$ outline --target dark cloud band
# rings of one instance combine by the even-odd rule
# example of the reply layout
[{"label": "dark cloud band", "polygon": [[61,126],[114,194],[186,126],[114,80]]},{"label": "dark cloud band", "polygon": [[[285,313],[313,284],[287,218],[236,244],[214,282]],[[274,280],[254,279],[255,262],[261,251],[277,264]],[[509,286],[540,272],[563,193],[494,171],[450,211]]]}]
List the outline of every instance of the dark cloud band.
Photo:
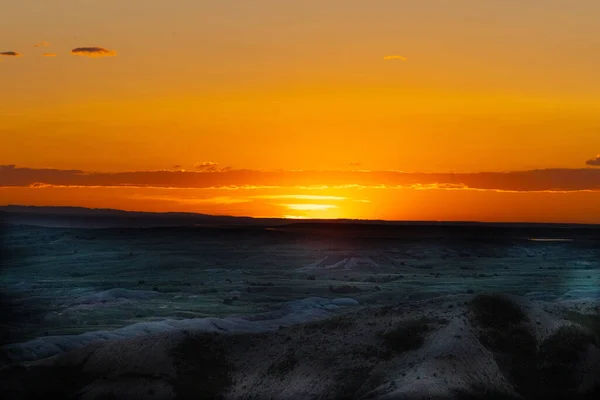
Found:
[{"label": "dark cloud band", "polygon": [[71,50],[71,54],[74,55],[89,57],[95,58],[98,57],[112,57],[117,55],[116,51],[107,49],[100,47],[79,47]]},{"label": "dark cloud band", "polygon": [[225,169],[214,171],[142,171],[109,173],[72,170],[20,168],[13,165],[0,166],[0,186],[19,186],[24,187],[36,185],[113,187],[120,186],[194,188],[255,186],[361,186],[429,188],[454,189],[470,189],[525,192],[538,191],[583,191],[587,190],[600,191],[600,169],[548,169],[507,172],[457,173],[407,173],[396,171],[266,171]]},{"label": "dark cloud band", "polygon": [[599,155],[594,158],[587,161],[586,164],[592,166],[600,166],[600,155]]}]

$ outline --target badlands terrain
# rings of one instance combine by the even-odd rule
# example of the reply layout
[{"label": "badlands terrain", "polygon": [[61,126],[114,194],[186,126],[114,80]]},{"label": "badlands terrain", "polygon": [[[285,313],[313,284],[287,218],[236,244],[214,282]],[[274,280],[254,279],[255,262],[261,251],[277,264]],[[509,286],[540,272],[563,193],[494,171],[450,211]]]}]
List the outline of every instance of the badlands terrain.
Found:
[{"label": "badlands terrain", "polygon": [[20,210],[5,209],[2,234],[0,381],[10,398],[62,397],[83,399],[176,398],[332,399],[341,398],[596,398],[600,373],[600,227],[575,225],[392,223],[377,221],[308,221],[292,224],[287,221],[195,216],[113,212],[109,210]]},{"label": "badlands terrain", "polygon": [[210,333],[194,328],[94,343],[48,359],[5,367],[0,373],[0,382],[12,399],[55,397],[84,399],[352,399],[392,399],[535,398],[596,399],[600,392],[600,319],[597,302],[579,301],[566,304],[527,299],[516,296],[479,294],[475,295],[447,295],[433,299],[367,308],[303,324],[282,325],[262,333],[236,333],[234,328],[224,323]]}]

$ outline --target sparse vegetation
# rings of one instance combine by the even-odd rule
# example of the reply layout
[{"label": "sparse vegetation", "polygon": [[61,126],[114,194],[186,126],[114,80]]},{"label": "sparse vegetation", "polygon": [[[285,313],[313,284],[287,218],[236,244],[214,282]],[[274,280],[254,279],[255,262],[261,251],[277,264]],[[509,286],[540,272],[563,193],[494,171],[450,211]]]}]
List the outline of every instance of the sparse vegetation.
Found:
[{"label": "sparse vegetation", "polygon": [[387,305],[385,306],[380,306],[373,310],[373,315],[376,316],[384,316],[394,312],[394,307],[391,305]]},{"label": "sparse vegetation", "polygon": [[285,355],[283,359],[273,364],[268,368],[267,373],[282,379],[288,374],[293,371],[294,368],[298,365],[299,361],[297,357],[294,354],[290,353]]},{"label": "sparse vegetation", "polygon": [[[580,383],[576,381],[577,373],[575,369],[583,351],[593,340],[593,334],[586,332],[575,326],[566,326],[559,329],[543,342],[539,347],[525,314],[508,298],[501,295],[477,295],[471,303],[472,318],[481,327],[480,342],[494,352],[497,363],[519,394],[526,398],[578,398],[576,389]],[[568,318],[587,328],[592,332],[597,332],[597,320],[595,316],[569,312]],[[460,398],[491,398],[483,395]]]},{"label": "sparse vegetation", "polygon": [[567,319],[578,324],[592,332],[600,340],[600,315],[587,314],[571,311],[566,314],[566,319]]},{"label": "sparse vegetation", "polygon": [[402,275],[397,275],[391,276],[393,275],[387,275],[389,276],[379,277],[378,277],[377,281],[381,283],[387,283],[397,281],[402,279],[405,277]]},{"label": "sparse vegetation", "polygon": [[423,318],[411,321],[404,321],[392,330],[384,334],[383,337],[386,347],[390,350],[399,353],[417,349],[423,346],[425,339],[425,335],[433,329],[431,325],[433,321],[426,318]]},{"label": "sparse vegetation", "polygon": [[326,330],[331,331],[340,329],[347,329],[354,325],[355,322],[352,320],[343,316],[336,316],[338,317],[333,317],[315,321],[307,323],[304,325],[306,329],[312,330],[315,329]]},{"label": "sparse vegetation", "polygon": [[333,293],[342,294],[354,293],[363,292],[361,291],[363,290],[356,286],[344,285],[336,287],[335,287],[331,285],[329,287],[329,291]]},{"label": "sparse vegetation", "polygon": [[227,359],[224,343],[224,339],[217,334],[204,333],[192,336],[186,336],[172,352],[178,377],[174,382],[173,386],[178,400],[193,399],[217,399],[221,398],[231,383],[230,371],[231,366]]},{"label": "sparse vegetation", "polygon": [[496,390],[480,387],[474,387],[472,392],[460,391],[455,392],[454,398],[458,400],[513,400],[522,399],[522,397],[507,393]]},{"label": "sparse vegetation", "polygon": [[336,379],[338,383],[334,386],[335,393],[332,393],[332,398],[339,399],[353,399],[357,398],[356,394],[361,391],[361,390],[369,380],[372,368],[366,365],[362,365],[354,368],[344,369],[337,375]]},{"label": "sparse vegetation", "polygon": [[268,290],[268,286],[248,286],[245,290],[249,293],[262,293],[267,291]]},{"label": "sparse vegetation", "polygon": [[572,395],[574,391],[580,383],[575,379],[576,373],[575,368],[580,358],[581,354],[592,341],[592,336],[584,332],[576,326],[564,326],[559,329],[542,343],[539,352],[539,366],[541,390],[546,395]]},{"label": "sparse vegetation", "polygon": [[360,356],[365,359],[369,359],[373,358],[378,359],[385,358],[384,350],[380,347],[372,345],[367,345],[365,346],[357,346],[351,351],[355,354]]},{"label": "sparse vegetation", "polygon": [[499,294],[481,294],[475,296],[471,302],[472,319],[482,328],[480,335],[480,340],[482,344],[494,352],[496,360],[500,368],[515,387],[518,392],[524,395],[531,394],[535,387],[532,383],[537,381],[536,365],[537,357],[537,341],[527,322],[527,318],[520,308],[508,298]]},{"label": "sparse vegetation", "polygon": [[471,302],[471,307],[476,321],[484,327],[494,329],[500,329],[505,328],[512,324],[518,324],[526,321],[526,317],[519,307],[508,298],[500,294],[479,294],[474,297]]}]

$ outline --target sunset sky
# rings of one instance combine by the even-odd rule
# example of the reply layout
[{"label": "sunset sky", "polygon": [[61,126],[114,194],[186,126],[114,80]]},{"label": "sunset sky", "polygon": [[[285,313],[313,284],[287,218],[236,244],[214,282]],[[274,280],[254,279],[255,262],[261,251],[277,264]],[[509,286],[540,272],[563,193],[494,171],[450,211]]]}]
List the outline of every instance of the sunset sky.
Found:
[{"label": "sunset sky", "polygon": [[150,211],[179,211],[268,217],[361,218],[416,220],[454,220],[600,223],[600,0],[176,0],[2,0],[0,20],[0,204],[71,205]]}]

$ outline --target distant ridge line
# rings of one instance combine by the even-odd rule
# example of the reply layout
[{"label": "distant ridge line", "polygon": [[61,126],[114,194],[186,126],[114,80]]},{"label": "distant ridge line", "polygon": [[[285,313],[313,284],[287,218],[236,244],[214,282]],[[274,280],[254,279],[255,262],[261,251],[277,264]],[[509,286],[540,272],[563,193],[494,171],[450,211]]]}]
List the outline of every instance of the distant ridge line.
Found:
[{"label": "distant ridge line", "polygon": [[427,221],[364,219],[317,219],[295,220],[280,218],[260,218],[244,216],[213,215],[188,212],[160,212],[134,211],[106,208],[90,208],[74,206],[43,206],[21,205],[5,205],[0,207],[0,221],[13,224],[67,227],[123,227],[127,226],[136,227],[173,226],[215,225],[270,226],[306,229],[340,225],[349,225],[406,226],[421,226],[508,227],[512,228],[525,227],[584,228],[600,228],[598,224],[566,223],[523,222],[452,221]]}]

